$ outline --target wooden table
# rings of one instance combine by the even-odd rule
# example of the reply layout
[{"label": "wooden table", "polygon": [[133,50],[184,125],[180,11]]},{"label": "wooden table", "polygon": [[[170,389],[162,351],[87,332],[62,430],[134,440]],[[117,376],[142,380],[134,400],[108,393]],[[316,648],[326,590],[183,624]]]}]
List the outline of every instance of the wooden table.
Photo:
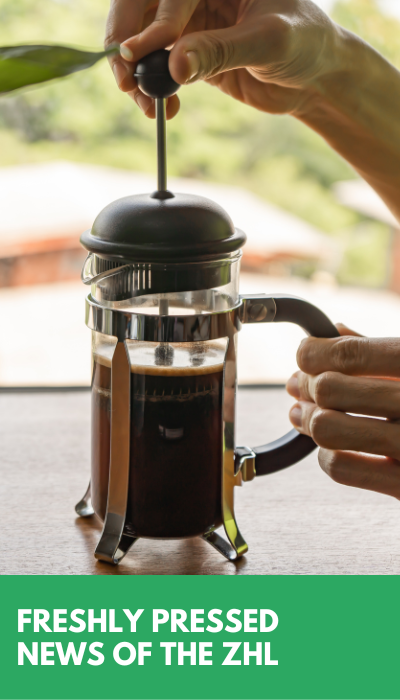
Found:
[{"label": "wooden table", "polygon": [[[44,392],[0,393],[1,456],[0,509],[2,526],[0,568],[1,574],[76,574],[85,575],[180,574],[400,574],[400,507],[397,501],[380,495],[339,486],[326,477],[318,467],[316,453],[297,466],[277,474],[257,479],[236,490],[236,510],[239,526],[249,545],[249,553],[236,564],[227,562],[203,540],[160,541],[140,540],[117,568],[95,561],[93,554],[102,527],[95,517],[84,520],[75,517],[74,506],[84,493],[89,477],[90,392]],[[238,444],[256,445],[277,437],[288,428],[287,410],[291,402],[282,389],[242,389],[238,391]]]}]

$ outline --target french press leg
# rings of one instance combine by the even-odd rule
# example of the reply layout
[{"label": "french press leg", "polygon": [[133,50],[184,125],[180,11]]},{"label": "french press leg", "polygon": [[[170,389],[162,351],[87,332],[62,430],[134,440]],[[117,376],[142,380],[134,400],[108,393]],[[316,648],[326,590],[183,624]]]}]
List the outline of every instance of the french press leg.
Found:
[{"label": "french press leg", "polygon": [[234,488],[242,484],[242,475],[237,470],[235,464],[235,425],[231,417],[235,411],[236,381],[236,336],[237,330],[235,324],[231,318],[228,334],[229,339],[225,361],[223,410],[224,414],[223,428],[222,481],[222,500],[221,504],[223,525],[227,540],[214,531],[207,532],[201,537],[206,541],[229,561],[234,561],[240,558],[248,551],[248,547],[239,529],[236,519],[234,508]]},{"label": "french press leg", "polygon": [[131,372],[128,352],[125,342],[118,342],[115,348],[111,365],[111,419],[110,424],[111,436],[109,476],[107,507],[102,534],[99,542],[95,551],[95,557],[100,560],[117,565],[137,539],[124,531],[128,495],[130,451],[130,382]]},{"label": "french press leg", "polygon": [[240,532],[236,519],[234,509],[234,487],[241,485],[242,477],[240,473],[235,473],[235,459],[233,450],[225,450],[224,457],[222,491],[222,501],[223,523],[227,541],[216,532],[212,530],[201,537],[217,550],[223,556],[230,561],[234,561],[242,557],[248,550],[248,546]]},{"label": "french press leg", "polygon": [[215,531],[211,531],[203,535],[201,538],[207,542],[223,556],[230,561],[234,561],[240,559],[248,550],[248,546],[240,532],[236,519],[234,511],[234,485],[241,486],[241,474],[235,475],[235,467],[234,458],[231,458],[232,451],[230,450],[225,452],[224,459],[224,467],[222,497],[223,525],[227,539],[227,541]]},{"label": "french press leg", "polygon": [[[236,465],[235,450],[235,435],[234,422],[225,418],[224,423],[223,453],[222,460],[223,467],[222,474],[222,513],[223,525],[227,539],[225,539],[215,531],[206,532],[202,537],[229,561],[235,561],[242,557],[249,549],[239,529],[236,519],[234,508],[234,487],[242,485],[242,475]],[[224,412],[227,416],[234,414],[234,399],[236,392],[236,355],[235,330],[233,326],[230,331],[230,338],[227,351],[226,366],[230,365],[230,372],[225,371],[224,382]]]},{"label": "french press leg", "polygon": [[248,550],[248,546],[239,529],[236,519],[234,508],[234,487],[241,485],[241,474],[236,474],[235,465],[235,453],[233,443],[229,449],[225,449],[223,465],[222,502],[223,521],[225,532],[235,555],[229,558],[232,560],[242,557]]},{"label": "french press leg", "polygon": [[212,531],[203,535],[201,538],[207,542],[223,556],[230,561],[234,561],[239,558],[237,551],[233,548],[229,542],[228,542],[216,532]]},{"label": "french press leg", "polygon": [[77,504],[75,507],[75,510],[78,515],[79,516],[84,518],[92,516],[94,514],[94,510],[92,505],[91,496],[91,482],[89,481],[88,487],[83,497]]}]

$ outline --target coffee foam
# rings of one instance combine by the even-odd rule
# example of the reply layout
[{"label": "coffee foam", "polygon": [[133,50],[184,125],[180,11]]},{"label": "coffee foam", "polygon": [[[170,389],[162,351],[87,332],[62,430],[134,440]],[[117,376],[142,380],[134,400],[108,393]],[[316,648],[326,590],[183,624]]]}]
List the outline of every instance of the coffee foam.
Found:
[{"label": "coffee foam", "polygon": [[[199,376],[223,371],[224,366],[225,348],[221,343],[194,344],[178,343],[169,344],[168,347],[173,349],[171,364],[156,364],[156,349],[161,345],[157,343],[144,343],[135,341],[127,343],[132,373],[136,374],[158,376],[183,376]],[[98,345],[94,352],[94,361],[106,367],[111,368],[112,356],[115,349],[109,345]],[[193,364],[197,362],[202,364]]]},{"label": "coffee foam", "polygon": [[112,358],[114,350],[114,347],[98,345],[93,352],[93,359],[96,363],[111,369]]},{"label": "coffee foam", "polygon": [[177,377],[202,376],[223,371],[223,363],[218,364],[211,365],[204,367],[185,367],[163,366],[149,366],[145,367],[142,365],[131,365],[131,373],[136,374],[151,376]]}]

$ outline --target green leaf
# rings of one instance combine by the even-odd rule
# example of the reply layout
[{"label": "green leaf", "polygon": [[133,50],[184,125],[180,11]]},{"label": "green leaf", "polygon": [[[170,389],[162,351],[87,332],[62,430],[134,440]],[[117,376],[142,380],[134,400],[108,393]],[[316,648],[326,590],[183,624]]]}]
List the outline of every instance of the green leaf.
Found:
[{"label": "green leaf", "polygon": [[63,77],[70,74],[87,69],[106,56],[119,51],[119,47],[114,46],[104,51],[98,52],[83,51],[69,47],[53,45],[26,45],[23,46],[0,47],[0,94],[10,92],[28,86]]}]

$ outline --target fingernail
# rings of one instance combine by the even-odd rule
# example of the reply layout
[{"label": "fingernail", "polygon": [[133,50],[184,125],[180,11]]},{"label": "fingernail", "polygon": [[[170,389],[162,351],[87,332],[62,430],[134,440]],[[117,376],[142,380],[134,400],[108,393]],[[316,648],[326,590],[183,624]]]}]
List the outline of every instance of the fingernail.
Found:
[{"label": "fingernail", "polygon": [[120,87],[122,82],[126,76],[127,74],[127,70],[125,66],[121,63],[119,62],[115,62],[112,68],[116,82],[117,82],[118,87]]},{"label": "fingernail", "polygon": [[200,60],[197,52],[193,51],[190,51],[186,53],[188,69],[188,76],[184,82],[188,82],[194,79],[198,74],[200,67]]},{"label": "fingernail", "polygon": [[146,114],[150,107],[152,103],[152,99],[149,97],[140,92],[136,92],[133,97],[136,103],[145,115]]},{"label": "fingernail", "polygon": [[300,398],[300,394],[298,377],[297,375],[293,375],[288,381],[286,385],[286,389],[289,394],[295,398],[301,399]]},{"label": "fingernail", "polygon": [[291,409],[289,415],[291,421],[294,426],[300,428],[302,427],[302,409],[300,405],[299,404],[295,404]]},{"label": "fingernail", "polygon": [[128,61],[133,61],[133,53],[130,48],[123,44],[121,44],[120,47],[120,53],[122,57],[123,58]]}]

